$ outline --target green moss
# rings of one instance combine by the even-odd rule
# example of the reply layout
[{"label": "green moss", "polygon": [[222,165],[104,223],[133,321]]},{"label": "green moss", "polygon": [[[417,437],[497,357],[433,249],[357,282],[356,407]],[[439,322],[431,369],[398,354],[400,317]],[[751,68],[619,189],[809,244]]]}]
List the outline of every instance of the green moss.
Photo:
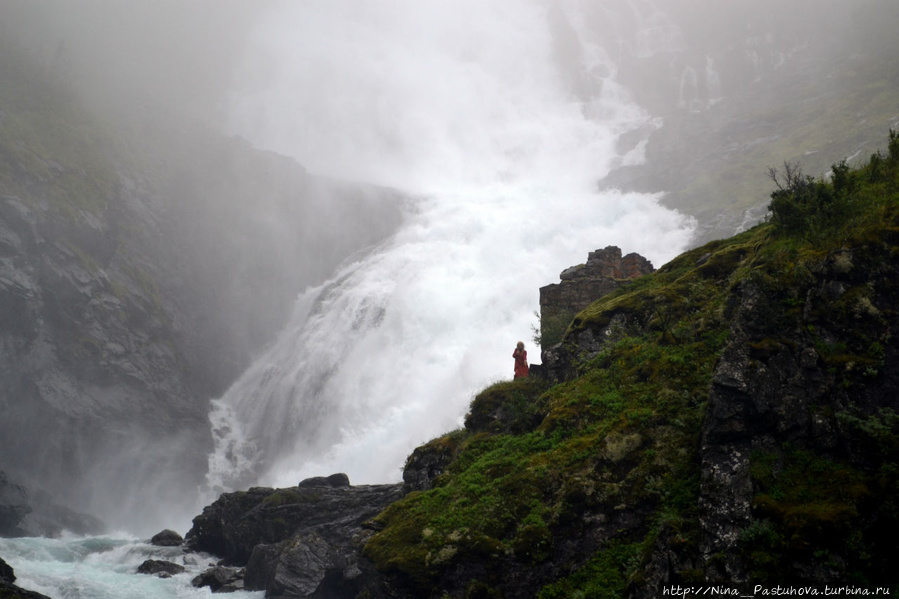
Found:
[{"label": "green moss", "polygon": [[637,569],[641,547],[634,543],[611,542],[610,546],[598,552],[585,564],[570,575],[552,584],[546,586],[536,595],[540,599],[598,599],[623,597],[630,577]]},{"label": "green moss", "polygon": [[[753,502],[754,522],[740,534],[740,550],[746,558],[753,577],[760,581],[773,581],[792,575],[791,564],[805,560],[817,561],[825,554],[838,554],[849,560],[839,568],[848,572],[870,571],[871,565],[863,556],[870,555],[873,545],[867,521],[870,516],[860,518],[871,498],[884,492],[872,474],[842,463],[787,445],[781,451],[752,453],[750,473],[757,491]],[[854,550],[847,554],[846,539],[853,539]]]},{"label": "green moss", "polygon": [[494,384],[478,394],[472,402],[468,413],[465,418],[465,428],[471,431],[490,430],[494,432],[504,431],[508,432],[521,433],[533,430],[543,418],[545,402],[540,398],[549,385],[542,379],[534,376]]},{"label": "green moss", "polygon": [[307,494],[301,494],[296,489],[278,489],[274,492],[266,497],[264,499],[262,503],[267,506],[279,506],[309,501],[311,495]]},{"label": "green moss", "polygon": [[[885,183],[887,161],[861,172],[888,194],[857,206],[870,206],[877,218],[862,210],[848,222],[835,222],[835,230],[817,229],[814,244],[804,231],[787,232],[770,223],[687,252],[654,272],[594,302],[572,320],[560,347],[572,355],[578,376],[549,388],[540,380],[501,382],[475,396],[463,430],[429,443],[438,451],[443,446],[455,456],[431,490],[410,494],[377,517],[378,530],[364,550],[381,571],[403,573],[424,596],[446,592],[441,583],[476,561],[483,590],[491,593],[503,583],[501,571],[512,560],[522,567],[538,567],[597,514],[611,515],[622,509],[641,515],[638,525],[604,532],[596,552],[585,562],[566,564],[568,574],[546,585],[539,597],[622,597],[628,584],[640,584],[641,568],[658,541],[688,556],[699,555],[700,535],[698,504],[700,485],[699,435],[716,362],[729,340],[730,317],[741,302],[754,302],[753,312],[770,332],[753,339],[745,349],[757,364],[797,353],[799,346],[816,345],[821,365],[842,369],[835,381],[863,384],[869,368],[884,368],[884,316],[890,308],[857,272],[875,272],[888,279],[899,239],[899,210],[894,207],[896,190]],[[752,523],[741,534],[738,546],[754,577],[774,582],[791,579],[790,563],[816,557],[834,562],[841,542],[859,551],[847,571],[861,577],[884,566],[877,556],[895,545],[893,534],[874,535],[874,529],[895,532],[899,526],[897,501],[897,417],[885,411],[874,417],[862,413],[842,416],[841,424],[854,430],[852,446],[883,446],[883,465],[869,470],[793,446],[751,454],[750,472],[755,490]],[[829,277],[848,277],[850,282],[840,300],[820,305],[827,292],[820,284]],[[588,332],[607,341],[591,353],[581,353],[579,335]],[[689,569],[676,574],[683,580],[702,580],[702,570]],[[853,248],[851,265],[837,261],[844,248]],[[852,189],[866,199],[870,191],[863,182]],[[604,334],[614,322],[614,335]]]}]

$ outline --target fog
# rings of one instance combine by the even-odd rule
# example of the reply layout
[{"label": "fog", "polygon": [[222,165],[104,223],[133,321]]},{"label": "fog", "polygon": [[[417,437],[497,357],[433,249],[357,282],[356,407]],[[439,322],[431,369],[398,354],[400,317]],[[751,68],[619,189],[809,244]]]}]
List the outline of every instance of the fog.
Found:
[{"label": "fog", "polygon": [[[696,242],[697,214],[713,212],[746,220],[723,193],[720,203],[691,210],[672,202],[665,160],[684,160],[725,143],[721,106],[776,105],[778,97],[803,98],[806,73],[817,73],[833,56],[886,51],[859,31],[877,29],[877,14],[892,14],[889,2],[837,0],[667,0],[493,0],[264,1],[215,0],[0,0],[0,31],[65,80],[99,113],[123,123],[141,121],[146,132],[193,122],[295,160],[312,174],[392,188],[405,197],[401,224],[392,235],[337,265],[335,246],[322,242],[328,265],[303,280],[306,290],[280,315],[281,330],[260,343],[254,360],[227,374],[231,388],[210,398],[210,428],[214,443],[206,479],[183,482],[186,489],[204,486],[203,501],[222,491],[256,484],[289,485],[304,477],[346,471],[353,483],[398,481],[404,459],[416,445],[459,426],[473,394],[489,383],[511,377],[511,351],[518,339],[527,342],[531,362],[539,362],[539,348],[530,343],[540,287],[557,281],[560,270],[583,261],[587,252],[610,244],[645,255],[657,268]],[[651,141],[678,122],[707,131],[702,142],[645,164]],[[324,233],[338,239],[368,226],[350,216]],[[642,179],[615,181],[614,174],[642,166],[654,168],[651,185]],[[313,261],[317,251],[294,256],[282,247],[277,268]]]},{"label": "fog", "polygon": [[103,110],[123,111],[131,117],[143,110],[160,106],[206,122],[222,122],[234,65],[239,59],[244,42],[255,21],[272,2],[265,0],[247,2],[236,0],[38,0],[1,0],[3,35],[25,48],[49,67],[63,71],[78,91]]}]

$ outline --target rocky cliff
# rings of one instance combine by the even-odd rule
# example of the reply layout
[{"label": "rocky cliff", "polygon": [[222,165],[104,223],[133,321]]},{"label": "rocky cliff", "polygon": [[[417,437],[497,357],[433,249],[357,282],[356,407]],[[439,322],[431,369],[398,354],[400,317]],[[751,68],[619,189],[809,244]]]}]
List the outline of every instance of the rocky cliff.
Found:
[{"label": "rocky cliff", "polygon": [[300,290],[323,279],[346,257],[383,239],[399,221],[401,200],[394,191],[316,179],[292,160],[255,149],[241,139],[227,138],[161,111],[115,122],[89,114],[63,80],[4,43],[0,58],[0,417],[0,468],[37,496],[42,488],[74,508],[100,513],[120,526],[140,512],[147,527],[158,528],[173,510],[193,510],[193,500],[182,491],[201,482],[211,441],[207,416],[208,400],[220,394],[283,325]]},{"label": "rocky cliff", "polygon": [[209,552],[221,557],[230,565],[245,566],[244,587],[248,590],[266,590],[266,597],[340,597],[373,596],[378,578],[370,563],[361,556],[361,547],[373,532],[367,522],[390,504],[403,496],[402,484],[351,486],[345,474],[302,480],[297,487],[280,489],[252,488],[245,492],[226,493],[196,517],[185,541],[189,549]]}]

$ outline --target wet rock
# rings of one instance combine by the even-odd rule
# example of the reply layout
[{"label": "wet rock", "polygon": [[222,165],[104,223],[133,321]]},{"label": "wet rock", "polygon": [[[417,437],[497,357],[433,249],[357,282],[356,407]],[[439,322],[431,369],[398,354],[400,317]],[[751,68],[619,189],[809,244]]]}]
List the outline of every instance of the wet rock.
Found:
[{"label": "wet rock", "polygon": [[179,546],[183,543],[183,537],[176,532],[169,529],[165,529],[152,537],[149,544],[156,546],[168,547]]},{"label": "wet rock", "polygon": [[143,574],[156,575],[162,578],[167,578],[177,574],[183,573],[185,570],[184,566],[169,561],[161,560],[147,559],[137,568],[137,573]]},{"label": "wet rock", "polygon": [[0,597],[14,599],[50,599],[46,596],[36,592],[23,589],[14,584],[16,578],[13,569],[2,559],[0,559]]},{"label": "wet rock", "polygon": [[404,488],[406,493],[414,491],[424,491],[432,488],[434,481],[445,469],[451,463],[455,456],[455,446],[445,443],[429,443],[415,449],[408,458],[403,471]]},{"label": "wet rock", "polygon": [[0,557],[0,582],[6,582],[11,583],[15,582],[16,578],[14,574],[14,570]]},{"label": "wet rock", "polygon": [[226,565],[246,567],[245,586],[247,590],[266,590],[269,596],[340,596],[348,588],[360,590],[367,579],[358,573],[372,569],[361,555],[361,547],[371,531],[365,528],[364,523],[404,495],[403,484],[343,486],[346,476],[318,477],[302,486],[280,489],[252,487],[249,491],[224,494],[193,521],[193,526],[186,536],[186,543],[192,550],[205,551],[223,558]]},{"label": "wet rock", "polygon": [[199,588],[209,587],[213,593],[234,592],[232,591],[243,590],[244,586],[245,569],[222,566],[216,566],[206,570],[191,581],[192,586]]}]

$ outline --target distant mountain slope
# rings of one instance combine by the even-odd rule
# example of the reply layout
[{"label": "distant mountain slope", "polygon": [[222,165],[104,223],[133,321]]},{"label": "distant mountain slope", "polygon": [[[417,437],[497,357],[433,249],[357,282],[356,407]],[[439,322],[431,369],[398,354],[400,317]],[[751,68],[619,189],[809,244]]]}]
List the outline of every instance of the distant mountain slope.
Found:
[{"label": "distant mountain slope", "polygon": [[698,243],[727,236],[758,221],[764,214],[767,197],[765,167],[799,162],[807,173],[822,175],[838,157],[863,162],[878,149],[884,130],[899,127],[899,75],[895,66],[899,43],[891,30],[899,20],[899,5],[889,0],[850,1],[844,0],[781,2],[688,2],[675,0],[665,3],[635,2],[617,12],[605,5],[595,5],[588,22],[592,34],[619,40],[619,77],[640,104],[662,119],[662,128],[636,132],[625,141],[635,147],[643,141],[646,164],[620,168],[600,185],[666,193],[662,202],[698,218]]},{"label": "distant mountain slope", "polygon": [[119,526],[124,515],[139,513],[148,526],[174,508],[193,509],[193,490],[201,483],[209,447],[208,400],[221,393],[281,328],[304,286],[321,282],[343,259],[387,237],[400,220],[401,198],[394,191],[316,179],[290,159],[256,150],[243,140],[227,138],[159,111],[114,124],[85,111],[61,73],[36,63],[18,49],[4,44],[0,57],[0,411],[0,467],[21,483],[45,488],[78,509],[93,511]]}]

